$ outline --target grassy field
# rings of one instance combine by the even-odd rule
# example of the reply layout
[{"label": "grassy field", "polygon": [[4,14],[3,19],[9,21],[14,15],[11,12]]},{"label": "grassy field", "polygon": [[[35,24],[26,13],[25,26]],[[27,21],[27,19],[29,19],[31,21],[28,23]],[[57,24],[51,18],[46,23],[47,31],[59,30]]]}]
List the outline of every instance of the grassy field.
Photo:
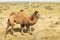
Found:
[{"label": "grassy field", "polygon": [[[60,3],[32,3],[31,5],[27,2],[25,3],[0,3],[0,40],[60,40]],[[33,28],[35,29],[31,32],[33,32],[33,35],[31,35],[26,32],[24,32],[24,35],[21,35],[20,30],[19,32],[20,26],[21,25],[17,24],[15,25],[14,30],[14,34],[18,36],[14,36],[9,33],[11,32],[8,33],[6,38],[4,38],[6,25],[7,24],[7,20],[12,11],[18,12],[20,12],[18,11],[22,9],[25,10],[26,14],[30,16],[34,13],[33,12],[37,10],[38,12],[39,10],[40,17],[38,21],[35,25],[31,26],[32,28],[33,26],[32,30]]]}]

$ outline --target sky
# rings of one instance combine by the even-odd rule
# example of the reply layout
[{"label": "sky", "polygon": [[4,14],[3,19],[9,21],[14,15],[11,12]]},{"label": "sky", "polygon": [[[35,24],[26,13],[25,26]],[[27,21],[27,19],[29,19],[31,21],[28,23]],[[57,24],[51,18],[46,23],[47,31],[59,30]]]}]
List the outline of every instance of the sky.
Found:
[{"label": "sky", "polygon": [[0,0],[0,2],[31,2],[29,1],[36,2],[60,2],[60,0]]}]

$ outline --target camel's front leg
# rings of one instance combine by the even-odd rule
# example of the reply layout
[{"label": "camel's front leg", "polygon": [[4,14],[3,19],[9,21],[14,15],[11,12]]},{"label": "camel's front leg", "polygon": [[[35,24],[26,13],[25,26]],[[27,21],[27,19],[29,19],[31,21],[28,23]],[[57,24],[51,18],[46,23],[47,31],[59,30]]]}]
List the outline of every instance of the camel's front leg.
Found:
[{"label": "camel's front leg", "polygon": [[21,25],[21,34],[23,35],[24,26],[26,25],[22,24]]},{"label": "camel's front leg", "polygon": [[28,25],[26,25],[26,27],[30,35],[31,34],[32,35],[31,27]]}]

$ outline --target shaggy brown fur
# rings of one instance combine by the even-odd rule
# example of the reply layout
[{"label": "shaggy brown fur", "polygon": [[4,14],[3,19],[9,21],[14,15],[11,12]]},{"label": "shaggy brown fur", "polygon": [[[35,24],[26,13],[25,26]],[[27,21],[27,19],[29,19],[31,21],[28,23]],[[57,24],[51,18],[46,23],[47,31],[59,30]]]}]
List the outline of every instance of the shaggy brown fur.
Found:
[{"label": "shaggy brown fur", "polygon": [[16,25],[13,23],[20,24],[21,24],[21,34],[23,34],[23,30],[25,25],[26,27],[29,31],[30,34],[31,32],[30,26],[34,25],[37,21],[39,17],[38,11],[35,11],[33,15],[30,17],[27,15],[22,11],[23,12],[21,12],[18,14],[13,12],[13,14],[12,12],[8,19],[7,24],[6,32],[7,34],[7,30],[11,25],[11,32],[13,35],[13,27]]}]

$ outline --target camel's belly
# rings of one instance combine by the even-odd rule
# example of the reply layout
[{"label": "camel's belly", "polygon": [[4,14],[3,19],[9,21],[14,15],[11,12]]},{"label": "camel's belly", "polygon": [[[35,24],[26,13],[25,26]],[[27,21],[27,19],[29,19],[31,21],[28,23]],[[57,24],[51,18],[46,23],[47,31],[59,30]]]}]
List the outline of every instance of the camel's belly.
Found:
[{"label": "camel's belly", "polygon": [[27,24],[28,22],[28,18],[24,17],[15,17],[15,22],[18,24]]},{"label": "camel's belly", "polygon": [[26,24],[29,23],[25,20],[16,20],[15,23],[20,24]]}]

